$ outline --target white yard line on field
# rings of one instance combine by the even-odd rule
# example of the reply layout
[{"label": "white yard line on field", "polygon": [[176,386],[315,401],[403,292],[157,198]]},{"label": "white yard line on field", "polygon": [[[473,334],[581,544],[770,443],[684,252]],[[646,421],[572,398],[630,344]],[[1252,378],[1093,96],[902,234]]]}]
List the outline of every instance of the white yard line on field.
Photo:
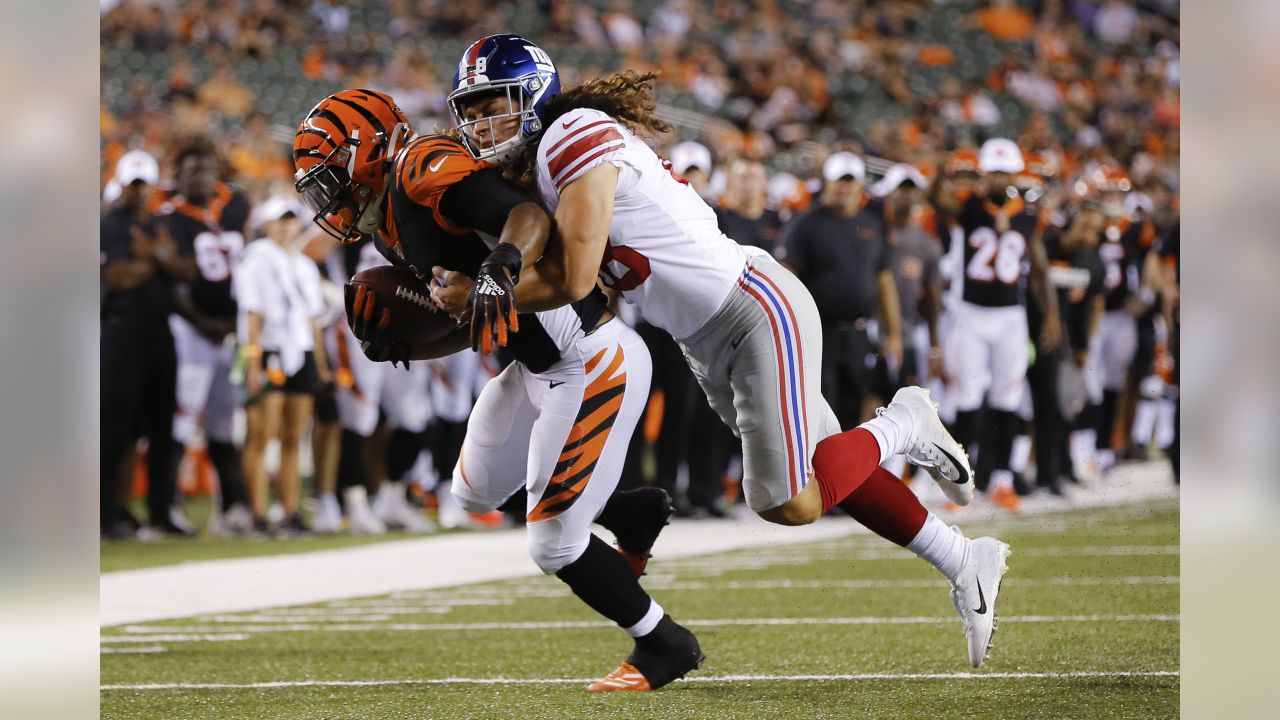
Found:
[{"label": "white yard line on field", "polygon": [[[427,632],[437,631],[466,632],[493,630],[517,630],[617,628],[614,624],[604,621],[544,621],[449,623],[304,623],[232,626],[219,629],[244,633],[292,632],[368,632],[372,631]],[[691,627],[722,626],[869,625],[916,624],[946,624],[959,622],[957,615],[943,616],[912,616],[884,617],[880,616],[773,618],[718,618],[681,620],[682,624]],[[1125,615],[1032,615],[1000,617],[1000,622],[1061,623],[1166,622],[1179,622],[1178,614],[1129,614]],[[122,628],[129,636],[103,636],[104,640],[119,638],[136,638],[135,642],[151,641],[174,636],[156,636],[151,633],[174,632],[197,632],[202,628],[195,626],[162,626],[130,625]]]},{"label": "white yard line on field", "polygon": [[[1069,672],[977,673],[880,673],[809,675],[733,675],[689,677],[677,682],[686,683],[757,682],[809,682],[885,680],[958,680],[1130,678],[1155,677],[1180,677],[1179,671],[1073,671]],[[267,689],[309,687],[375,687],[405,685],[537,685],[587,684],[599,678],[473,678],[451,677],[443,678],[391,680],[313,680],[242,683],[170,683],[101,685],[100,690],[109,691],[233,689]]]},{"label": "white yard line on field", "polygon": [[[100,637],[100,642],[105,643],[173,642],[207,642],[230,641],[241,641],[249,639],[251,636],[245,632],[227,633],[200,633],[198,627],[195,632],[168,634],[150,634],[145,636],[107,635]],[[158,629],[158,633],[173,632],[173,628]]]},{"label": "white yard line on field", "polygon": [[[536,576],[540,573],[528,558],[523,529],[444,535],[378,543],[358,547],[260,557],[183,563],[179,565],[105,573],[100,576],[100,623],[102,627],[199,615],[224,614]],[[702,562],[672,563],[689,574],[714,573],[730,567],[759,567],[760,557],[729,561],[715,555],[738,549],[767,548],[765,558],[782,563],[816,555],[809,549],[787,554],[784,546],[860,535],[870,538],[868,530],[846,518],[828,518],[804,527],[778,527],[754,518],[673,522],[662,534],[653,551],[660,561],[710,555]],[[1036,523],[1036,515],[1089,507],[1112,507],[1176,497],[1166,463],[1119,467],[1103,485],[1079,490],[1070,504],[1027,502],[1018,521],[990,506],[974,506],[952,519],[969,525],[997,520],[1014,530],[1019,522]],[[818,558],[858,561],[916,559],[906,551],[862,549],[857,541],[852,552],[833,546]],[[1177,546],[1062,548],[1063,553],[1080,555],[1175,555]],[[1046,550],[1026,548],[1019,554],[1034,557]]]},{"label": "white yard line on field", "polygon": [[[150,654],[166,652],[167,648],[165,646],[155,645],[154,646],[134,647],[100,647],[100,654]],[[146,638],[148,641],[152,638]]]},{"label": "white yard line on field", "polygon": [[[500,606],[513,604],[515,600],[539,598],[554,599],[571,597],[572,592],[561,586],[539,587],[523,585],[490,587],[482,586],[398,594],[389,598],[377,598],[365,600],[337,601],[320,608],[286,608],[262,611],[258,616],[298,618],[312,617],[336,620],[362,618],[367,615],[395,615],[440,614],[449,607],[468,606]],[[653,574],[645,578],[644,587],[650,591],[695,591],[808,589],[910,589],[947,587],[945,579],[859,579],[724,581],[675,580],[673,576]],[[1003,586],[1120,586],[1179,585],[1179,576],[1090,576],[1085,577],[1031,578],[1004,578]],[[217,618],[245,618],[239,615],[221,615]],[[206,620],[213,616],[201,616],[195,619]]]}]

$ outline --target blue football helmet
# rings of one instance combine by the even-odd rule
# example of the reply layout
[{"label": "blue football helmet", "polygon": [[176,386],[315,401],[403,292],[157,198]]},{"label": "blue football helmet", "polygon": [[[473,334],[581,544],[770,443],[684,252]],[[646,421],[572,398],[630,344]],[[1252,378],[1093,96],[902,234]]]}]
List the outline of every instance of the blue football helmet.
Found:
[{"label": "blue football helmet", "polygon": [[[560,92],[559,76],[547,53],[523,37],[512,34],[490,35],[475,42],[464,52],[453,79],[452,90],[447,98],[450,111],[464,143],[472,155],[478,159],[502,162],[527,143],[537,138],[544,128],[544,115],[548,102]],[[504,94],[508,99],[510,111],[468,121],[464,114],[464,106],[483,96]],[[519,117],[519,130],[512,137],[497,143],[494,123],[512,117]],[[477,137],[477,127],[487,123],[486,138]]]}]

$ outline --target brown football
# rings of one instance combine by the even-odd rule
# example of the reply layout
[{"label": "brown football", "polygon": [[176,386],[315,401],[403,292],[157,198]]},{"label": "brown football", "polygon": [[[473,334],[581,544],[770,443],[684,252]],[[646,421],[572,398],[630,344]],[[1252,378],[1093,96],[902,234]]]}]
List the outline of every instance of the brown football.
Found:
[{"label": "brown football", "polygon": [[452,332],[456,326],[455,320],[437,307],[430,299],[428,286],[411,271],[396,266],[387,265],[372,268],[356,274],[350,281],[353,286],[365,285],[376,294],[380,301],[390,307],[391,315],[388,333],[391,339],[413,346],[423,345],[437,341]]}]

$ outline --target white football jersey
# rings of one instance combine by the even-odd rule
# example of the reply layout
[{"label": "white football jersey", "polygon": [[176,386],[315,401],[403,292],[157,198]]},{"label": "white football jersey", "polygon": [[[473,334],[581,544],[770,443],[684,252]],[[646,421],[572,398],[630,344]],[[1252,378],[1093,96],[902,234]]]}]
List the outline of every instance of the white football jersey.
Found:
[{"label": "white football jersey", "polygon": [[610,116],[594,109],[575,109],[554,121],[541,138],[537,155],[537,182],[544,205],[554,214],[563,189],[590,170],[608,161],[620,169],[608,242],[600,274],[605,284],[621,292],[626,301],[636,304],[645,320],[679,339],[691,336],[719,309],[742,273],[747,258],[743,248],[720,231],[713,209],[647,145]]}]

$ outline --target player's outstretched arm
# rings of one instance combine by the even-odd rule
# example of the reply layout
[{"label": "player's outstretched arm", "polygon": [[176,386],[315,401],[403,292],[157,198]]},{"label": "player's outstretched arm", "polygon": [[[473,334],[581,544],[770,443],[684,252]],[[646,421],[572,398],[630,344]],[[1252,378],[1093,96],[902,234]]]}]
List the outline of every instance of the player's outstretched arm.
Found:
[{"label": "player's outstretched arm", "polygon": [[564,289],[572,301],[580,300],[594,289],[604,254],[612,221],[614,198],[618,181],[618,168],[609,162],[594,168],[570,184],[562,191],[555,219],[563,243]]}]

